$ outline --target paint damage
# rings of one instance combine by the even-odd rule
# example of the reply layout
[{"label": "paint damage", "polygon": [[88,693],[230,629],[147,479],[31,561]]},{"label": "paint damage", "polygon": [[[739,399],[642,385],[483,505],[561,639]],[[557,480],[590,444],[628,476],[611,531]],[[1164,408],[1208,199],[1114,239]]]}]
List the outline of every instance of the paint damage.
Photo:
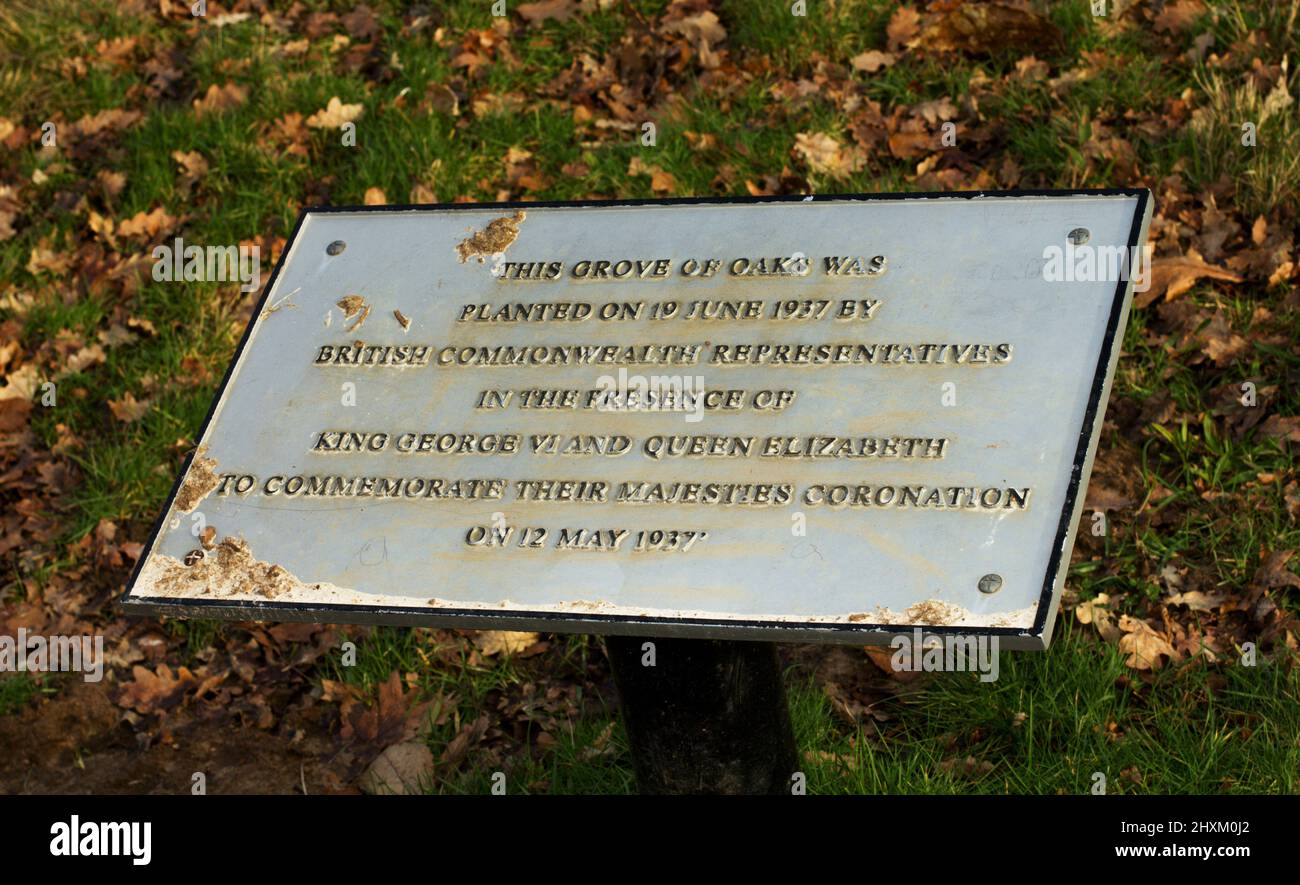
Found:
[{"label": "paint damage", "polygon": [[998,627],[1028,628],[1033,622],[1035,606],[1012,612],[979,614],[937,599],[926,600],[898,613],[881,606],[871,613],[803,615],[686,610],[622,605],[600,599],[578,599],[544,602],[503,599],[493,601],[414,597],[385,593],[371,593],[323,582],[305,582],[279,565],[257,560],[244,538],[228,536],[213,551],[189,565],[171,556],[155,553],[148,561],[140,577],[141,595],[176,598],[214,598],[233,602],[274,599],[279,602],[324,605],[358,605],[414,609],[419,606],[470,611],[522,610],[553,613],[584,613],[652,618],[704,618],[722,620],[751,620],[832,625],[845,624],[922,627],[944,626],[977,628]]},{"label": "paint damage", "polygon": [[493,220],[481,231],[476,231],[457,245],[456,250],[459,262],[464,263],[471,257],[477,258],[480,263],[485,263],[485,258],[502,253],[518,238],[520,224],[524,221],[526,214],[522,209],[510,216],[506,216]]},{"label": "paint damage", "polygon": [[365,321],[371,312],[371,306],[367,304],[362,296],[354,294],[350,294],[345,296],[337,302],[337,306],[343,311],[345,321],[356,317],[355,322],[345,330],[349,333],[355,332]]},{"label": "paint damage", "polygon": [[207,446],[200,446],[196,453],[184,480],[175,498],[175,507],[183,513],[191,513],[204,498],[218,486],[219,480],[216,470],[218,463],[216,459],[205,457]]},{"label": "paint damage", "polygon": [[[155,554],[146,565],[142,578],[156,595],[172,597],[204,596],[246,598],[278,598],[302,584],[294,576],[278,565],[262,562],[255,558],[246,542],[240,537],[228,536],[219,542],[211,552],[196,559],[189,565],[171,556]],[[187,558],[198,555],[202,551],[193,551]]]}]

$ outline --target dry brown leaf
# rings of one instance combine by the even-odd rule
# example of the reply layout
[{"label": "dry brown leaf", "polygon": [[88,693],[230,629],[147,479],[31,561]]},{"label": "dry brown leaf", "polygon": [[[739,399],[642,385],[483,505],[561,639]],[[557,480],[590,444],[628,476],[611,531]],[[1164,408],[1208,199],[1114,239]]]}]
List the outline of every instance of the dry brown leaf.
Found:
[{"label": "dry brown leaf", "polygon": [[515,11],[531,25],[536,26],[553,19],[561,22],[566,21],[579,11],[577,0],[540,0],[540,2],[525,3],[518,6]]},{"label": "dry brown leaf", "polygon": [[419,795],[432,784],[435,764],[432,753],[423,741],[402,741],[389,746],[372,762],[358,782],[359,789],[368,794],[379,795]]},{"label": "dry brown leaf", "polygon": [[228,83],[218,87],[215,83],[209,87],[203,98],[194,100],[193,105],[196,116],[201,117],[211,113],[219,113],[236,107],[244,103],[247,98],[247,90],[235,83]]},{"label": "dry brown leaf", "polygon": [[912,159],[929,154],[936,146],[936,139],[927,131],[923,129],[909,131],[898,131],[889,135],[888,140],[888,147],[892,156],[902,159]]},{"label": "dry brown leaf", "polygon": [[167,664],[160,664],[155,674],[138,665],[131,670],[135,680],[122,685],[116,699],[117,704],[142,714],[159,713],[177,705],[183,698],[186,689],[197,682],[193,672],[182,666],[174,676]]},{"label": "dry brown leaf", "polygon": [[653,191],[660,194],[667,193],[671,194],[676,192],[677,184],[674,175],[657,168],[651,171],[651,186]]},{"label": "dry brown leaf", "polygon": [[1224,367],[1232,363],[1248,346],[1246,339],[1232,331],[1223,312],[1217,310],[1214,316],[1197,334],[1202,343],[1202,350],[1218,367]]},{"label": "dry brown leaf", "polygon": [[131,423],[140,419],[146,414],[149,408],[149,400],[137,401],[131,392],[127,392],[121,400],[108,400],[109,408],[116,419],[124,423]]},{"label": "dry brown leaf", "polygon": [[1145,621],[1122,614],[1119,620],[1119,629],[1125,634],[1119,638],[1119,649],[1128,656],[1124,662],[1127,666],[1140,670],[1160,669],[1164,662],[1164,658],[1177,659],[1179,654],[1164,636],[1158,633]]},{"label": "dry brown leaf", "polygon": [[941,51],[958,51],[979,54],[989,54],[1008,49],[1023,49],[1032,46],[1036,51],[1053,50],[1063,43],[1061,31],[1050,19],[1030,9],[994,2],[981,3],[962,3],[951,9],[927,28],[921,39],[926,48]]},{"label": "dry brown leaf", "polygon": [[1166,605],[1183,605],[1194,611],[1201,611],[1208,612],[1217,610],[1226,598],[1225,594],[1207,593],[1200,591],[1193,590],[1167,596],[1164,601]]},{"label": "dry brown leaf", "polygon": [[1274,414],[1268,417],[1260,426],[1260,431],[1263,435],[1273,438],[1287,439],[1292,442],[1300,442],[1300,416],[1282,416]]},{"label": "dry brown leaf", "polygon": [[306,125],[313,128],[329,128],[336,129],[349,122],[353,122],[361,117],[364,111],[364,104],[345,104],[335,95],[330,99],[325,108],[318,111],[307,118]]},{"label": "dry brown leaf", "polygon": [[1151,281],[1149,290],[1140,294],[1136,300],[1141,308],[1163,296],[1165,301],[1169,301],[1186,292],[1199,280],[1206,277],[1232,283],[1239,283],[1244,280],[1241,276],[1228,270],[1207,264],[1195,249],[1189,249],[1186,255],[1153,259],[1150,272]]},{"label": "dry brown leaf", "polygon": [[1154,18],[1154,27],[1156,31],[1163,31],[1171,33],[1180,33],[1189,29],[1199,16],[1203,14],[1206,8],[1202,0],[1178,0],[1178,2],[1167,3]]},{"label": "dry brown leaf", "polygon": [[509,655],[519,653],[538,641],[539,634],[532,632],[498,631],[479,631],[473,638],[473,642],[483,655],[492,656],[502,653]]},{"label": "dry brown leaf", "polygon": [[888,43],[888,48],[892,51],[903,48],[915,38],[920,30],[920,14],[910,7],[902,6],[895,10],[887,26],[886,32]]},{"label": "dry brown leaf", "polygon": [[863,71],[870,73],[874,73],[879,70],[893,65],[898,58],[893,53],[883,52],[876,50],[868,50],[851,59],[851,65],[854,70]]},{"label": "dry brown leaf", "polygon": [[102,346],[98,344],[93,344],[81,348],[68,358],[62,370],[54,377],[58,380],[70,374],[74,374],[83,371],[93,365],[105,362],[106,354]]},{"label": "dry brown leaf", "polygon": [[1105,641],[1114,642],[1120,637],[1120,631],[1115,625],[1108,607],[1110,600],[1108,594],[1100,593],[1094,599],[1079,603],[1075,609],[1076,618],[1081,624],[1093,624],[1098,632]]},{"label": "dry brown leaf", "polygon": [[1135,501],[1121,491],[1106,486],[1094,478],[1089,484],[1087,491],[1085,503],[1085,510],[1122,510],[1130,508],[1134,505]]},{"label": "dry brown leaf", "polygon": [[179,165],[186,178],[191,181],[195,181],[205,176],[209,170],[209,165],[205,158],[197,151],[182,152],[173,150],[171,156]]},{"label": "dry brown leaf", "polygon": [[1295,551],[1289,550],[1278,550],[1266,557],[1254,575],[1253,583],[1258,586],[1270,588],[1283,587],[1300,587],[1300,577],[1290,570],[1287,566],[1288,561],[1294,556]]},{"label": "dry brown leaf", "polygon": [[794,152],[803,159],[813,173],[828,176],[832,178],[842,178],[862,168],[866,159],[859,150],[845,147],[829,134],[819,133],[797,133]]},{"label": "dry brown leaf", "polygon": [[161,234],[171,230],[179,220],[168,214],[164,207],[160,206],[146,213],[142,211],[122,222],[118,226],[117,232],[120,236],[145,240],[154,240]]}]

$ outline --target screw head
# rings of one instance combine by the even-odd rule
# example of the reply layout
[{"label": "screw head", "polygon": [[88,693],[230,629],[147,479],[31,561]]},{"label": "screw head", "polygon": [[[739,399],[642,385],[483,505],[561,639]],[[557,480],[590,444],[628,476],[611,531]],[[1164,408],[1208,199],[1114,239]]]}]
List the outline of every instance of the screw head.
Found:
[{"label": "screw head", "polygon": [[985,575],[979,579],[978,588],[982,593],[989,594],[997,592],[1002,586],[1003,580],[1000,575],[991,573]]},{"label": "screw head", "polygon": [[188,552],[183,559],[184,564],[191,567],[206,557],[203,550],[196,548]]},{"label": "screw head", "polygon": [[346,243],[341,240],[335,240],[328,244],[326,248],[327,254],[334,256],[343,252],[346,248]]},{"label": "screw head", "polygon": [[1069,242],[1077,246],[1086,244],[1090,238],[1090,231],[1086,228],[1080,227],[1074,229],[1069,232],[1068,237]]}]

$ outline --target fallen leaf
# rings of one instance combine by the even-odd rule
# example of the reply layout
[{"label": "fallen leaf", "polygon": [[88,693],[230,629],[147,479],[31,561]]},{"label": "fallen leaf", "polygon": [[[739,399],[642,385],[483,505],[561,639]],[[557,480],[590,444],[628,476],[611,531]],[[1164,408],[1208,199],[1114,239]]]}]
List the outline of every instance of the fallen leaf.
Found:
[{"label": "fallen leaf", "polygon": [[1081,623],[1094,625],[1101,637],[1108,642],[1116,641],[1120,636],[1120,631],[1115,625],[1108,607],[1111,598],[1106,594],[1102,593],[1097,595],[1094,599],[1079,603],[1075,610],[1076,619]]},{"label": "fallen leaf", "polygon": [[502,653],[509,655],[518,654],[539,640],[539,634],[532,632],[498,631],[481,631],[475,634],[473,641],[482,654],[489,657]]},{"label": "fallen leaf", "polygon": [[677,184],[674,176],[660,169],[654,169],[651,174],[651,186],[653,191],[657,193],[675,193]]},{"label": "fallen leaf", "polygon": [[123,221],[118,226],[118,234],[124,237],[145,240],[151,240],[158,239],[159,235],[172,229],[177,224],[178,219],[169,215],[163,207],[159,206],[149,212],[142,211]]},{"label": "fallen leaf", "polygon": [[1269,588],[1284,587],[1300,587],[1300,577],[1288,568],[1287,564],[1294,555],[1295,551],[1291,550],[1279,550],[1272,553],[1266,557],[1254,575],[1253,582],[1257,586]]},{"label": "fallen leaf", "polygon": [[136,665],[132,671],[133,681],[123,684],[116,698],[116,703],[142,714],[160,713],[180,703],[187,688],[198,681],[192,672],[181,666],[175,675],[166,664],[160,664],[154,673],[142,666]]},{"label": "fallen leaf", "polygon": [[1009,49],[1033,47],[1037,50],[1058,48],[1063,42],[1062,32],[1050,19],[1030,9],[993,2],[983,3],[963,3],[950,10],[926,29],[920,41],[929,49],[940,51],[958,51],[976,54],[990,54]]},{"label": "fallen leaf", "polygon": [[1164,601],[1166,605],[1183,605],[1192,610],[1208,612],[1217,610],[1225,599],[1225,595],[1216,593],[1210,594],[1200,591],[1194,590],[1167,596]]},{"label": "fallen leaf", "polygon": [[898,59],[893,53],[883,52],[876,50],[868,50],[851,59],[851,65],[854,70],[863,71],[870,73],[874,73],[879,70],[891,66]]},{"label": "fallen leaf", "polygon": [[149,400],[137,401],[131,393],[127,392],[121,400],[108,400],[109,408],[116,419],[124,423],[131,423],[138,420],[146,414],[149,408]]},{"label": "fallen leaf", "polygon": [[335,95],[329,101],[326,107],[307,118],[306,125],[313,128],[340,128],[343,124],[354,121],[360,118],[364,111],[364,104],[345,104]]},{"label": "fallen leaf", "polygon": [[1137,306],[1142,307],[1158,299],[1163,295],[1165,301],[1169,301],[1186,292],[1199,280],[1206,277],[1237,284],[1244,280],[1241,276],[1228,270],[1207,264],[1195,249],[1189,249],[1186,255],[1153,259],[1150,271],[1151,279],[1149,290],[1139,294]]},{"label": "fallen leaf", "polygon": [[209,170],[209,165],[205,158],[197,151],[182,152],[173,150],[171,156],[180,166],[186,178],[191,181],[195,181],[205,176]]},{"label": "fallen leaf", "polygon": [[1287,439],[1292,442],[1300,442],[1300,416],[1290,416],[1270,415],[1260,426],[1260,431],[1263,435],[1273,438]]},{"label": "fallen leaf", "polygon": [[535,26],[551,19],[562,22],[566,21],[578,11],[578,5],[576,0],[542,0],[538,2],[520,4],[515,11],[531,25]]},{"label": "fallen leaf", "polygon": [[433,754],[423,741],[403,741],[389,746],[371,763],[358,782],[358,787],[367,794],[388,795],[416,795],[424,793],[432,784],[435,764]]},{"label": "fallen leaf", "polygon": [[1171,33],[1180,33],[1189,29],[1192,25],[1205,11],[1206,7],[1201,0],[1178,0],[1178,2],[1167,3],[1155,17],[1154,22],[1155,31],[1163,31]]},{"label": "fallen leaf", "polygon": [[1119,490],[1107,487],[1094,479],[1089,484],[1087,491],[1084,510],[1122,510],[1130,508],[1134,505],[1135,501]]},{"label": "fallen leaf", "polygon": [[904,6],[895,10],[887,26],[886,31],[889,50],[896,50],[904,47],[914,39],[919,32],[920,14],[910,7]]},{"label": "fallen leaf", "polygon": [[794,152],[804,159],[812,173],[826,175],[832,178],[840,178],[858,170],[864,165],[865,160],[860,151],[845,147],[827,133],[797,133]]},{"label": "fallen leaf", "polygon": [[211,85],[202,98],[194,100],[193,105],[196,116],[201,117],[211,113],[219,113],[236,107],[244,103],[247,98],[247,90],[235,83],[228,83],[219,87],[215,84]]},{"label": "fallen leaf", "polygon": [[55,376],[56,380],[61,380],[65,376],[83,371],[89,367],[106,361],[106,354],[102,346],[98,344],[93,344],[81,348],[71,355],[66,361],[62,370]]},{"label": "fallen leaf", "polygon": [[1164,658],[1176,659],[1179,655],[1167,639],[1158,633],[1144,621],[1127,615],[1122,615],[1119,621],[1119,628],[1123,633],[1119,640],[1119,650],[1128,656],[1124,662],[1127,666],[1140,670],[1160,669],[1164,662]]}]

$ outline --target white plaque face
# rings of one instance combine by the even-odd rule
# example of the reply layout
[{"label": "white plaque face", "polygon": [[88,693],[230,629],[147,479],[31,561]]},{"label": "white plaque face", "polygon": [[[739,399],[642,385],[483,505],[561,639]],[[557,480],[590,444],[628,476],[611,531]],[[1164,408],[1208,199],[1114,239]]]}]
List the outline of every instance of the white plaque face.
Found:
[{"label": "white plaque face", "polygon": [[1049,640],[1131,298],[1130,257],[1145,240],[1150,198],[1146,190],[1002,195],[886,196],[306,211],[298,223],[123,601],[128,611],[200,616],[874,644],[912,629],[998,636],[1006,647],[1044,648]]}]

